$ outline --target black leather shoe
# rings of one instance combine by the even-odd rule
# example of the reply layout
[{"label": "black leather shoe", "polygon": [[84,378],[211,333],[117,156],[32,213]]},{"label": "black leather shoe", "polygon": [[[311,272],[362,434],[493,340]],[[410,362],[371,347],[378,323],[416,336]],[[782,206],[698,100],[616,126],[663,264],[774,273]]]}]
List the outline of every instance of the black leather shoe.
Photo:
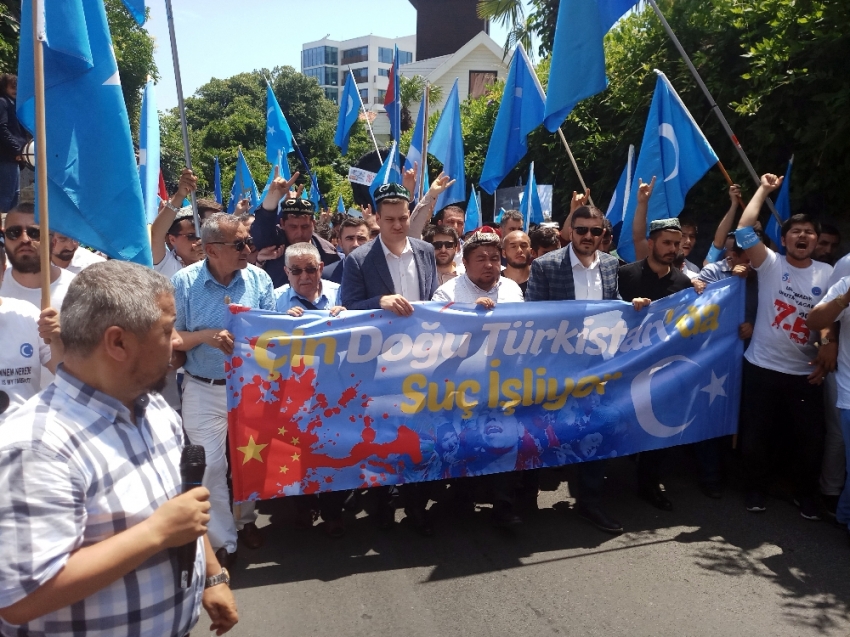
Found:
[{"label": "black leather shoe", "polygon": [[575,510],[578,515],[592,524],[598,529],[611,534],[619,534],[623,532],[623,528],[621,523],[610,517],[598,506],[586,506],[579,503],[576,505]]},{"label": "black leather shoe", "polygon": [[434,530],[431,524],[426,510],[414,509],[409,510],[405,509],[406,518],[409,518],[414,527],[419,534],[426,537],[430,537],[434,535]]},{"label": "black leather shoe", "polygon": [[512,505],[506,501],[495,502],[492,513],[492,522],[494,526],[502,528],[518,525],[522,523],[522,519],[514,513]]},{"label": "black leather shoe", "polygon": [[226,548],[223,547],[215,551],[215,556],[221,567],[229,569],[236,561],[237,557],[237,552],[231,553],[227,552]]},{"label": "black leather shoe", "polygon": [[381,505],[376,509],[375,514],[376,522],[379,528],[383,530],[387,530],[393,527],[395,523],[395,510],[393,507],[386,505]]},{"label": "black leather shoe", "polygon": [[654,485],[647,487],[641,487],[639,490],[639,495],[653,506],[658,509],[665,511],[671,511],[673,508],[673,504],[664,494],[659,485]]}]

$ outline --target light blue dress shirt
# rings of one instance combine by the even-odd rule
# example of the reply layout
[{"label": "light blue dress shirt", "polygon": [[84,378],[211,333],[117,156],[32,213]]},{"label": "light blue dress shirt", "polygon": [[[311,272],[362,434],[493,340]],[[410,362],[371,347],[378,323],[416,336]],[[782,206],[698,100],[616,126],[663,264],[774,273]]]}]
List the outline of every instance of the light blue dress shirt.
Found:
[{"label": "light blue dress shirt", "polygon": [[339,296],[340,285],[328,280],[321,280],[321,293],[319,297],[316,301],[312,302],[301,296],[288,284],[274,290],[276,301],[276,308],[278,312],[284,312],[296,306],[302,307],[306,310],[311,308],[301,303],[299,299],[312,303],[316,309],[323,310],[328,310],[333,307],[340,305]]}]

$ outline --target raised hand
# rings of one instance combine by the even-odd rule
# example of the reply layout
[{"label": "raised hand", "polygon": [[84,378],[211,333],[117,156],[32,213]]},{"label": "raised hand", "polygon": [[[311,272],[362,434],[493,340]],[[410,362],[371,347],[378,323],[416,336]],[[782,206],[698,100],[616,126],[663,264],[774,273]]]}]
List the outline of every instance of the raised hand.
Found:
[{"label": "raised hand", "polygon": [[778,176],[768,173],[761,176],[760,187],[769,193],[774,191],[781,187],[781,185],[784,180],[784,176]]},{"label": "raised hand", "polygon": [[242,199],[237,203],[235,207],[234,214],[237,216],[250,212],[251,207],[251,203],[249,199]]},{"label": "raised hand", "polygon": [[418,172],[418,162],[414,162],[414,165],[412,169],[405,170],[402,179],[402,186],[406,189],[413,194],[415,189],[416,179]]},{"label": "raised hand", "polygon": [[262,207],[268,210],[272,210],[276,208],[278,202],[282,199],[287,196],[300,174],[298,171],[288,180],[280,177],[280,173],[279,166],[275,166],[274,171],[274,177],[265,198],[262,203]]},{"label": "raised hand", "polygon": [[198,179],[190,169],[184,168],[181,173],[177,189],[173,196],[174,199],[178,199],[181,202],[188,197],[191,193],[196,191]]},{"label": "raised hand", "polygon": [[741,200],[741,188],[738,184],[734,184],[729,187],[728,193],[732,204],[737,206]]},{"label": "raised hand", "polygon": [[439,176],[431,184],[428,193],[434,197],[438,197],[443,192],[452,186],[457,180],[452,179],[442,171]]},{"label": "raised hand", "polygon": [[656,182],[656,178],[654,175],[649,183],[644,183],[639,177],[639,183],[637,196],[638,198],[638,203],[648,203],[654,190],[654,187]]}]

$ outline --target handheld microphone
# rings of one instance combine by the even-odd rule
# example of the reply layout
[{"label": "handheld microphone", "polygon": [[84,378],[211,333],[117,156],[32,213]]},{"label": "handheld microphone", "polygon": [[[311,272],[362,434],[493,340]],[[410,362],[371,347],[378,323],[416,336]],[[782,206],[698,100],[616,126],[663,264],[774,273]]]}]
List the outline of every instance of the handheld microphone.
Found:
[{"label": "handheld microphone", "polygon": [[[201,445],[188,445],[184,447],[181,457],[180,470],[182,482],[182,488],[181,493],[185,493],[194,488],[201,486],[206,466],[205,451]],[[177,548],[177,553],[180,588],[185,589],[191,585],[196,555],[197,542],[196,540]]]}]

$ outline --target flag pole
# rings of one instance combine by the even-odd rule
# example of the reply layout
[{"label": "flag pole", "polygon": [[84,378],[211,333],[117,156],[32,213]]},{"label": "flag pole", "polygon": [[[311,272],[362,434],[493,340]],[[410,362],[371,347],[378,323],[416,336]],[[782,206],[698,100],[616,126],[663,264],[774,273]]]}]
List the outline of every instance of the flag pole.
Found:
[{"label": "flag pole", "polygon": [[427,157],[429,130],[429,112],[430,84],[426,82],[423,98],[425,100],[423,110],[423,140],[421,152],[421,160],[419,185],[417,198],[420,202],[424,195],[424,184],[427,173]]},{"label": "flag pole", "polygon": [[[674,44],[709,103],[711,110],[715,113],[726,133],[732,142],[756,185],[760,185],[760,178],[722,112],[698,72],[696,68],[658,6],[655,0],[648,0],[664,29]],[[765,202],[780,226],[782,222],[772,200],[768,197]],[[731,179],[725,173],[725,169],[721,169],[731,185]]]},{"label": "flag pole", "polygon": [[40,244],[41,290],[41,305],[43,310],[50,306],[51,264],[48,203],[48,180],[46,130],[44,63],[43,52],[43,43],[40,38],[39,30],[40,0],[32,0],[32,20],[34,59],[35,132],[38,199],[39,223],[41,234]]},{"label": "flag pole", "polygon": [[[360,94],[359,90],[356,90],[361,105],[361,109],[364,115],[365,121],[379,159],[380,159],[380,153],[379,146],[377,142],[366,110],[365,105]],[[353,72],[349,66],[349,72],[356,89],[356,81],[353,75]]]},{"label": "flag pole", "polygon": [[[165,0],[167,19],[169,31],[176,87],[184,150],[184,162],[187,169],[192,170],[188,131],[178,53],[171,0]],[[193,190],[190,194],[190,200],[193,213],[193,217],[196,234],[200,237],[200,222],[197,205],[196,195]]]},{"label": "flag pole", "polygon": [[244,182],[244,175],[241,169],[241,165],[239,161],[239,157],[242,153],[242,148],[240,144],[238,147],[238,152],[236,170],[238,176],[240,191],[240,201],[244,196],[245,191]]}]

